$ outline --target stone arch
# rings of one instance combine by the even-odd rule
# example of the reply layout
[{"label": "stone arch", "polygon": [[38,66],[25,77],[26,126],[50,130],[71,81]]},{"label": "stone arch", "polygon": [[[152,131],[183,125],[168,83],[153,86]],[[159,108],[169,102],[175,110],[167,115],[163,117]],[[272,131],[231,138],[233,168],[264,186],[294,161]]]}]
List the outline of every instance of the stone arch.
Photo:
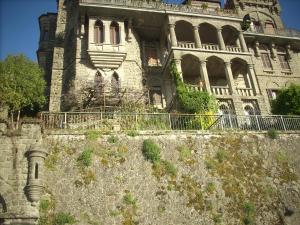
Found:
[{"label": "stone arch", "polygon": [[119,22],[113,21],[112,21],[110,25],[110,42],[112,45],[116,45],[120,44],[120,39],[121,41],[120,34],[120,27],[118,23]]},{"label": "stone arch", "polygon": [[249,77],[248,70],[248,66],[247,62],[243,59],[236,57],[231,60],[231,66],[232,74],[234,79],[235,85],[238,88],[251,88],[250,78]]},{"label": "stone arch", "polygon": [[235,27],[228,25],[226,25],[222,27],[222,34],[224,41],[224,42],[227,47],[228,45],[231,46],[237,46],[237,41],[239,36],[239,32]]},{"label": "stone arch", "polygon": [[206,63],[209,79],[211,86],[228,86],[228,83],[226,78],[225,69],[225,64],[223,59],[213,55],[207,58],[207,63]]},{"label": "stone arch", "polygon": [[99,19],[95,22],[94,27],[94,42],[100,44],[98,43],[103,43],[104,41],[105,36],[104,29],[105,31],[103,22]]},{"label": "stone arch", "polygon": [[194,55],[190,54],[185,54],[187,55],[183,55],[181,61],[182,75],[184,83],[191,85],[199,85],[199,84],[201,80],[200,69],[200,65],[199,58]]},{"label": "stone arch", "polygon": [[202,43],[205,44],[213,44],[218,45],[218,43],[217,28],[213,25],[209,23],[205,22],[199,25],[199,35]]},{"label": "stone arch", "polygon": [[175,23],[175,29],[176,37],[178,42],[194,42],[193,27],[191,23],[187,21],[183,20],[180,20]]},{"label": "stone arch", "polygon": [[[256,31],[263,32],[262,27],[264,27],[265,31],[265,32],[269,33],[273,32],[274,34],[274,29],[278,28],[277,27],[276,21],[274,19],[271,14],[258,10],[259,11],[250,11],[248,14],[251,19],[251,29]],[[273,30],[272,30],[268,28],[267,29],[266,31],[266,24],[272,24],[273,28]]]},{"label": "stone arch", "polygon": [[281,86],[277,83],[272,81],[268,81],[266,85],[267,89],[279,89],[280,87]]}]

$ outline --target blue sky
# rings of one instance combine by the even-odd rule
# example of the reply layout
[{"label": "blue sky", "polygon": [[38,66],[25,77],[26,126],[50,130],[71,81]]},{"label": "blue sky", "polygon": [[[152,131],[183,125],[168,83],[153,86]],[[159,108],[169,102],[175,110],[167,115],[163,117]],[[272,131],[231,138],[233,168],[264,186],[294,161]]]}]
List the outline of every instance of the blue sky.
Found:
[{"label": "blue sky", "polygon": [[[56,12],[56,0],[0,0],[0,60],[2,60],[9,54],[15,54],[22,53],[24,54],[33,60],[36,60],[36,51],[38,46],[39,32],[38,17],[42,14],[48,12]],[[300,0],[281,0],[283,21],[286,27],[300,29],[300,16],[299,12],[300,6]],[[179,0],[169,0],[172,1],[181,1]]]}]

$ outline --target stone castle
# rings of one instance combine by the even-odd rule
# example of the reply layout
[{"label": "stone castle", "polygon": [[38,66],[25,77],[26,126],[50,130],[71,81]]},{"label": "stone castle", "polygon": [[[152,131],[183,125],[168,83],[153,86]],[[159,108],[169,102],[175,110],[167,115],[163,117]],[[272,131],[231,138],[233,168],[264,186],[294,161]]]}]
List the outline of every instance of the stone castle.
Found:
[{"label": "stone castle", "polygon": [[[118,104],[122,99],[138,101],[168,110],[172,109],[175,93],[174,82],[169,70],[171,61],[175,60],[178,70],[182,75],[182,79],[191,89],[204,90],[215,95],[218,101],[220,113],[234,113],[242,115],[257,114],[270,115],[270,100],[274,99],[278,90],[291,84],[300,82],[300,35],[298,31],[286,29],[281,20],[281,8],[278,0],[228,0],[223,9],[219,0],[194,0],[178,5],[166,4],[160,1],[86,0],[59,0],[58,5],[58,13],[48,13],[40,16],[39,21],[41,33],[37,54],[39,63],[45,70],[48,87],[47,92],[49,99],[49,112],[79,110],[84,108]],[[249,24],[244,30],[241,25],[246,22]]]}]

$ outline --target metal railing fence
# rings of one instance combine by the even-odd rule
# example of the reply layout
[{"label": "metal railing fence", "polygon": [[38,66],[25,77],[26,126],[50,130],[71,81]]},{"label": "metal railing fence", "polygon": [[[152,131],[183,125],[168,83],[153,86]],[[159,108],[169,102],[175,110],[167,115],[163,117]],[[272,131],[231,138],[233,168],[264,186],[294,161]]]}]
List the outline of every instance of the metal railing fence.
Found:
[{"label": "metal railing fence", "polygon": [[61,112],[57,113],[41,112],[41,122],[44,129],[98,129],[106,131],[117,130],[117,131],[140,130],[176,130],[189,131],[204,130],[224,130],[228,129],[239,130],[245,130],[260,131],[273,129],[285,131],[300,130],[300,116],[272,116],[250,115],[251,116],[229,114],[223,115],[210,115],[188,114],[162,113],[130,113],[108,112]]}]

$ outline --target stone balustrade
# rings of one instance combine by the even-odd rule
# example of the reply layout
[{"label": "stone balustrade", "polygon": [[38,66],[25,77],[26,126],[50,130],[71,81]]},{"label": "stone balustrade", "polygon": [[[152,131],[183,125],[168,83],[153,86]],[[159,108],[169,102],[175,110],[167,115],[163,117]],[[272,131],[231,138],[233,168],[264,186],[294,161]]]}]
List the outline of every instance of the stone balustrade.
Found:
[{"label": "stone balustrade", "polygon": [[178,47],[183,48],[190,48],[188,49],[192,48],[196,48],[195,43],[193,42],[178,42]]},{"label": "stone balustrade", "polygon": [[236,88],[237,92],[238,95],[243,96],[254,96],[253,89],[251,88]]},{"label": "stone balustrade", "polygon": [[221,86],[211,86],[212,93],[216,95],[220,95],[224,96],[232,94],[230,92],[230,91],[229,87]]},{"label": "stone balustrade", "polygon": [[203,91],[203,88],[201,86],[197,85],[189,85],[191,84],[187,85],[188,90],[193,91]]},{"label": "stone balustrade", "polygon": [[236,10],[224,9],[215,10],[203,9],[197,7],[189,6],[191,5],[173,4],[169,4],[162,2],[149,1],[137,0],[79,0],[79,4],[81,5],[90,4],[102,6],[105,5],[120,6],[123,8],[140,8],[165,12],[166,11],[175,11],[187,13],[204,14],[221,16],[234,17],[238,17],[237,11]]}]

